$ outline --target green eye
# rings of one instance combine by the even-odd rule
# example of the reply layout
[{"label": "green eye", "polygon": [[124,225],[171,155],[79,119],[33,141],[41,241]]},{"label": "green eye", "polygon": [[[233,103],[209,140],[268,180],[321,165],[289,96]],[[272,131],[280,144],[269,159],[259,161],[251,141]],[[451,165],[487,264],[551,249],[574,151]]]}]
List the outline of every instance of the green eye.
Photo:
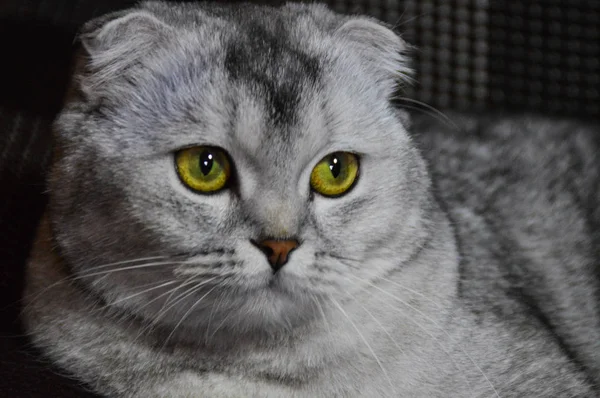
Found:
[{"label": "green eye", "polygon": [[210,193],[218,191],[225,187],[230,177],[230,163],[226,154],[222,149],[206,146],[199,146],[181,150],[176,153],[175,158],[176,166],[179,177],[184,184],[193,190],[204,193]]},{"label": "green eye", "polygon": [[358,175],[359,168],[359,164],[357,156],[348,152],[337,152],[326,156],[315,166],[311,173],[310,182],[312,189],[324,196],[332,197],[339,196],[347,192],[353,185]]}]

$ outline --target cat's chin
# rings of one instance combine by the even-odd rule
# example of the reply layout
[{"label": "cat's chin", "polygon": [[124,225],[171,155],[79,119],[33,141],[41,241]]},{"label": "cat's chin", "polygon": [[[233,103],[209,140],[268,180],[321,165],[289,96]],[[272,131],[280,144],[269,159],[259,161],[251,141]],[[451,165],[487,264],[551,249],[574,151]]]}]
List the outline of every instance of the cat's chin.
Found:
[{"label": "cat's chin", "polygon": [[[189,298],[189,303],[181,304],[181,312],[161,318],[161,329],[170,335],[169,340],[185,342],[189,344],[203,344],[210,343],[231,345],[235,340],[244,341],[256,338],[263,340],[267,337],[280,337],[292,335],[299,329],[303,329],[322,317],[320,303],[323,299],[318,292],[308,288],[296,277],[281,273],[262,277],[242,286],[232,286],[224,287],[199,301],[205,294],[200,292]],[[195,302],[199,303],[191,312],[186,311]],[[147,314],[143,315],[148,321],[152,321],[152,317]]]},{"label": "cat's chin", "polygon": [[290,331],[295,328],[305,325],[313,321],[318,312],[318,303],[319,297],[317,293],[306,288],[292,278],[276,274],[267,280],[263,286],[258,287],[238,293],[238,297],[231,298],[229,314],[231,321],[228,325],[229,329],[245,332],[265,332],[270,334]]}]

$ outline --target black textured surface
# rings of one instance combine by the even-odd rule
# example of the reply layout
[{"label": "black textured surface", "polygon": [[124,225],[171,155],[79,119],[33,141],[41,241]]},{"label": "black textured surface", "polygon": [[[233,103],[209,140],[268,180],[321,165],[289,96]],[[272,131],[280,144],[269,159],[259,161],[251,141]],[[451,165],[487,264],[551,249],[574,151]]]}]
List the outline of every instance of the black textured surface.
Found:
[{"label": "black textured surface", "polygon": [[535,0],[526,2],[492,3],[490,10],[490,61],[489,77],[490,105],[522,109],[537,109],[548,112],[564,114],[598,116],[600,112],[600,1],[560,0]]},{"label": "black textured surface", "polygon": [[[496,0],[329,0],[333,9],[347,13],[366,13],[389,23],[417,48],[413,54],[418,83],[405,93],[409,97],[436,107],[475,110],[517,109],[598,119],[600,111],[600,0],[536,0],[528,1]],[[35,228],[45,203],[43,183],[50,152],[50,128],[52,120],[60,107],[68,77],[68,71],[76,29],[88,19],[136,3],[130,0],[2,0],[0,4],[0,43],[3,71],[0,75],[0,232],[0,318],[0,397],[66,397],[87,396],[77,383],[58,374],[58,370],[41,361],[29,350],[18,323],[19,298],[23,283],[23,268]],[[404,101],[404,107],[415,107],[415,102]],[[282,1],[262,0],[259,2],[274,4]]]}]

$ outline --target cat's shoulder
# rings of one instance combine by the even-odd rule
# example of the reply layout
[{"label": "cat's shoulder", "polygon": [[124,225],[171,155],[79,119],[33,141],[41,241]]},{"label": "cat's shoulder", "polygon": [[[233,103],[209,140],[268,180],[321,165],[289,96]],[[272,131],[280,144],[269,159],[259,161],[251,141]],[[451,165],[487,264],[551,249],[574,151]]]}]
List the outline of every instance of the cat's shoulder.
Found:
[{"label": "cat's shoulder", "polygon": [[552,117],[528,114],[491,113],[478,115],[470,113],[446,113],[435,118],[430,116],[418,116],[413,118],[409,130],[430,166],[432,172],[437,175],[454,179],[487,181],[490,176],[496,178],[506,178],[507,183],[539,182],[547,176],[566,176],[572,172],[589,177],[597,177],[600,166],[600,123],[588,120],[580,120],[572,118]]},{"label": "cat's shoulder", "polygon": [[522,113],[495,112],[479,113],[440,112],[439,114],[415,114],[411,119],[409,130],[416,141],[426,152],[430,150],[438,151],[444,148],[451,151],[467,150],[485,146],[492,147],[498,151],[512,151],[516,149],[523,149],[521,145],[529,145],[536,146],[539,151],[555,151],[566,144],[588,148],[600,149],[600,123],[595,120]]}]

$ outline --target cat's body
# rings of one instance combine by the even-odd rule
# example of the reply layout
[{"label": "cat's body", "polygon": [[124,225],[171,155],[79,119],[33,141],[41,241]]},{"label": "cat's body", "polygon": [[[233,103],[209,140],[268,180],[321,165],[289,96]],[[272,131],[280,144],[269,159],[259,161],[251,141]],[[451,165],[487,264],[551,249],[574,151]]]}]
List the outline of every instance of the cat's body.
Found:
[{"label": "cat's body", "polygon": [[[41,226],[28,269],[25,323],[35,342],[52,359],[97,390],[110,396],[167,397],[307,397],[326,396],[453,397],[594,396],[600,365],[600,326],[598,307],[598,141],[592,128],[533,120],[459,121],[460,129],[407,122],[406,116],[388,103],[397,70],[404,70],[401,40],[371,20],[341,18],[319,7],[293,6],[284,9],[176,7],[153,3],[138,11],[112,16],[88,27],[84,42],[91,59],[77,95],[56,124],[60,146],[50,182],[50,208]],[[173,169],[173,151],[192,145],[216,145],[226,149],[236,165],[236,186],[207,196],[185,190]],[[342,196],[328,199],[310,191],[307,173],[319,159],[333,151],[351,151],[360,155],[360,174],[354,188]],[[281,270],[273,274],[263,254],[248,241],[257,237],[296,238],[301,243]]]}]

